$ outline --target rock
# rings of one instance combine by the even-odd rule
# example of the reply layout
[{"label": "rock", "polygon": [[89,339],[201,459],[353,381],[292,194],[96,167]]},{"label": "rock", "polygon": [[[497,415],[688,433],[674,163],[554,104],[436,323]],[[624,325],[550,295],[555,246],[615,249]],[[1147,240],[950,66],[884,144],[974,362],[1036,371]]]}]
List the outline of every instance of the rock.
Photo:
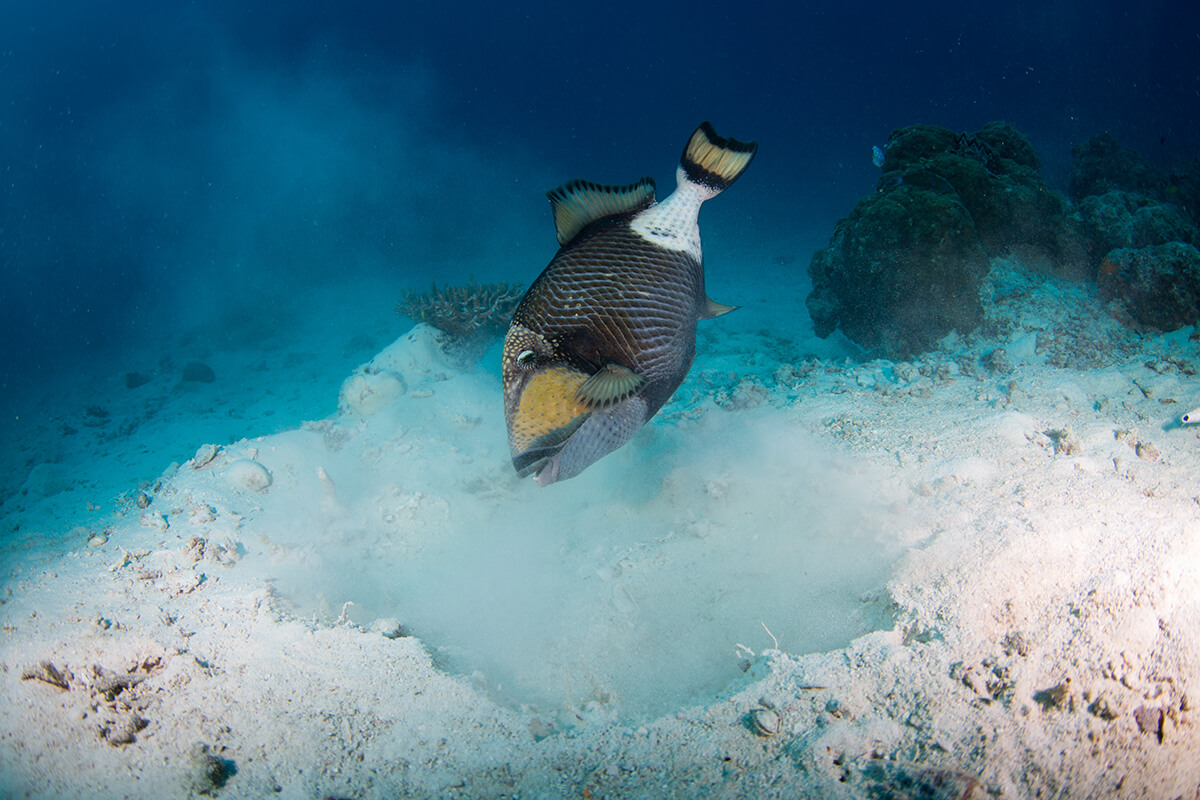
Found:
[{"label": "rock", "polygon": [[1200,244],[1200,233],[1190,217],[1178,206],[1139,194],[1118,190],[1086,197],[1078,205],[1078,217],[1095,244],[1097,253],[1104,254],[1116,248],[1139,248],[1177,241],[1195,245]]},{"label": "rock", "polygon": [[1162,173],[1149,164],[1134,151],[1120,146],[1110,134],[1105,133],[1092,136],[1088,141],[1074,147],[1072,151],[1073,163],[1069,191],[1072,198],[1078,200],[1090,195],[1101,195],[1114,190],[1134,192],[1153,197],[1158,197],[1164,180]]},{"label": "rock", "polygon": [[339,394],[339,413],[366,416],[377,413],[404,394],[414,398],[427,397],[433,394],[428,385],[445,380],[451,375],[466,368],[446,349],[452,345],[450,336],[425,323],[415,326],[379,353],[370,361],[358,367],[343,384]]},{"label": "rock", "polygon": [[748,716],[750,729],[757,735],[763,737],[769,737],[778,734],[780,730],[781,722],[779,715],[774,709],[763,707],[751,709]]},{"label": "rock", "polygon": [[881,167],[884,174],[899,170],[907,169],[911,165],[948,151],[954,146],[957,136],[953,131],[937,126],[922,124],[915,124],[892,132],[884,149],[884,161]]},{"label": "rock", "polygon": [[139,519],[141,526],[157,530],[164,532],[169,529],[169,521],[163,513],[147,512],[139,514]]},{"label": "rock", "polygon": [[1200,250],[1189,244],[1174,242],[1141,248],[1120,248],[1107,253],[1100,266],[1097,278],[1102,297],[1119,300],[1133,319],[1140,324],[1168,331],[1195,324],[1200,316]]},{"label": "rock", "polygon": [[972,218],[955,193],[902,184],[891,191],[877,193],[862,199],[847,218],[840,221],[828,247],[816,252],[808,268],[814,287],[806,301],[817,336],[826,337],[838,328],[859,345],[883,357],[901,361],[931,348],[950,331],[970,332],[983,320],[978,288],[990,265],[979,240]]},{"label": "rock", "polygon": [[1163,707],[1140,705],[1133,713],[1138,729],[1143,733],[1152,735],[1161,744],[1164,737],[1164,722],[1165,716]]},{"label": "rock", "polygon": [[148,725],[148,721],[133,711],[119,712],[102,726],[100,730],[101,738],[114,747],[135,743],[137,733]]},{"label": "rock", "polygon": [[883,172],[874,194],[862,199],[847,218],[840,220],[828,247],[815,254],[809,268],[814,288],[807,301],[817,335],[825,337],[837,328],[873,354],[895,360],[927,351],[950,332],[969,333],[983,320],[978,288],[989,270],[989,259],[1011,255],[1060,277],[1091,276],[1097,261],[1089,234],[1082,222],[1069,216],[1066,202],[1039,177],[1039,156],[1022,133],[1006,123],[991,123],[973,134],[959,134],[937,126],[915,125],[892,132],[884,152]]},{"label": "rock", "polygon": [[[1070,182],[1070,196],[1081,204],[1090,196],[1100,196],[1116,191],[1137,195],[1156,204],[1166,204],[1174,207],[1194,225],[1200,226],[1200,159],[1174,166],[1171,172],[1167,173],[1149,163],[1133,150],[1122,147],[1109,134],[1100,134],[1073,148],[1074,161]],[[1200,244],[1193,239],[1173,238],[1160,241],[1147,241],[1142,244],[1157,244],[1173,240]],[[1131,242],[1113,246],[1143,246]]]},{"label": "rock", "polygon": [[340,413],[367,416],[377,413],[407,391],[407,387],[400,373],[389,370],[377,370],[368,367],[353,375],[344,382],[340,392],[338,405]]},{"label": "rock", "polygon": [[381,618],[374,621],[370,628],[371,631],[379,634],[388,639],[396,639],[409,636],[408,632],[398,619],[392,618]]},{"label": "rock", "polygon": [[1169,175],[1163,191],[1164,199],[1177,204],[1188,211],[1194,223],[1200,226],[1200,158],[1179,166]]},{"label": "rock", "polygon": [[210,443],[201,446],[193,457],[190,462],[193,469],[202,469],[211,463],[216,457],[220,451],[218,446]]},{"label": "rock", "polygon": [[138,372],[127,372],[124,377],[125,385],[127,389],[134,389],[146,384],[150,381],[149,377]]},{"label": "rock", "polygon": [[147,675],[135,673],[118,673],[95,664],[91,683],[94,690],[105,696],[106,699],[111,700],[126,690],[136,686],[147,679]]},{"label": "rock", "polygon": [[1034,693],[1031,698],[1042,706],[1044,710],[1048,710],[1067,706],[1070,696],[1070,680],[1067,679],[1049,688]]},{"label": "rock", "polygon": [[1082,454],[1082,444],[1069,425],[1061,429],[1046,430],[1045,434],[1051,441],[1056,455],[1075,456]]},{"label": "rock", "polygon": [[[1085,230],[1068,217],[1066,202],[1038,176],[1040,160],[1025,136],[1008,123],[993,122],[973,134],[955,134],[945,130],[936,140],[943,149],[929,152],[931,126],[922,126],[918,138],[924,140],[926,147],[915,150],[924,154],[914,158],[914,148],[901,144],[899,157],[885,161],[879,189],[884,190],[898,179],[887,172],[893,162],[903,183],[918,185],[922,182],[955,193],[972,218],[980,243],[991,259],[1014,254],[1053,273],[1068,277],[1091,276],[1088,267],[1094,264]],[[908,129],[894,132],[887,145],[889,156],[895,142],[905,141]]]},{"label": "rock", "polygon": [[231,484],[238,488],[259,492],[265,491],[272,483],[272,475],[264,466],[257,462],[249,459],[238,459],[229,464],[227,478]]},{"label": "rock", "polygon": [[215,374],[211,368],[202,362],[196,361],[190,361],[183,368],[182,379],[185,382],[211,383],[215,381]]},{"label": "rock", "polygon": [[196,742],[189,751],[190,762],[185,781],[186,788],[191,792],[202,795],[213,795],[224,786],[233,771],[233,763],[222,759],[215,754],[208,744]]},{"label": "rock", "polygon": [[1040,169],[1040,158],[1028,139],[1009,123],[999,122],[990,122],[971,137],[1004,162],[1010,162],[1020,167],[1026,167],[1035,171]]},{"label": "rock", "polygon": [[358,372],[372,372],[386,370],[399,374],[410,386],[419,383],[431,376],[454,369],[453,360],[446,355],[451,337],[426,323],[417,325],[380,352],[369,362],[361,368]]},{"label": "rock", "polygon": [[52,496],[66,490],[70,485],[70,481],[65,469],[62,465],[49,463],[42,463],[34,466],[30,471],[21,489],[22,493],[35,498]]}]

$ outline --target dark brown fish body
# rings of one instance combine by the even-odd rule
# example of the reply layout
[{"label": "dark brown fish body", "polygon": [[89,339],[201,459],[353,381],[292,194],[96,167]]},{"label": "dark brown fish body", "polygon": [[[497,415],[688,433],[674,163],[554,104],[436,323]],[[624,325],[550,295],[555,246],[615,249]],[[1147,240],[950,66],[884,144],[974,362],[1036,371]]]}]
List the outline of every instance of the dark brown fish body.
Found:
[{"label": "dark brown fish body", "polygon": [[571,248],[561,251],[533,285],[514,313],[514,322],[536,330],[548,340],[562,345],[559,349],[590,375],[608,363],[622,364],[647,380],[641,391],[651,417],[679,386],[691,365],[694,353],[696,324],[706,303],[702,265],[686,253],[654,247],[619,223],[582,235]]},{"label": "dark brown fish body", "polygon": [[625,187],[607,187],[576,181],[550,193],[562,247],[517,306],[505,343],[503,362],[506,414],[514,465],[521,475],[536,473],[542,485],[574,476],[596,460],[625,443],[661,407],[683,381],[694,357],[696,321],[731,310],[707,299],[697,219],[700,204],[725,188],[744,170],[754,152],[754,145],[719,138],[706,123],[694,133],[680,166],[677,191],[661,203],[656,202],[650,179]]}]

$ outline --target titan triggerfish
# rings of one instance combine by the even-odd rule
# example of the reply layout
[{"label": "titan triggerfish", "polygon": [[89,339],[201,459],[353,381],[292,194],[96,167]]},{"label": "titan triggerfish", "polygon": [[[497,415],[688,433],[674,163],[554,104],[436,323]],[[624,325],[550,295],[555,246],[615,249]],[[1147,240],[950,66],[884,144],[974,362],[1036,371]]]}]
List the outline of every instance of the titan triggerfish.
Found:
[{"label": "titan triggerfish", "polygon": [[698,219],[700,204],[722,192],[744,172],[756,152],[756,145],[718,136],[707,121],[690,136],[676,173],[677,189],[662,202],[656,202],[654,181],[648,177],[628,186],[605,186],[577,179],[549,192],[560,249],[518,303],[504,341],[502,368],[506,420],[513,465],[520,476],[534,475],[541,486],[576,476],[588,466],[629,441],[679,387],[694,360],[696,323],[734,310],[707,298]]}]

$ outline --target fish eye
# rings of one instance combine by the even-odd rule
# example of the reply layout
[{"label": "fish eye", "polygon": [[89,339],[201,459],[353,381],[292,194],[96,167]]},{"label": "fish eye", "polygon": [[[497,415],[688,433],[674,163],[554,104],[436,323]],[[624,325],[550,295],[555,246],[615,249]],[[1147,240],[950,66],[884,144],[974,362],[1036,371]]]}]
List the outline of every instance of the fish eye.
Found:
[{"label": "fish eye", "polygon": [[516,362],[519,367],[523,369],[532,369],[536,364],[537,357],[535,351],[531,349],[525,349],[516,357]]}]

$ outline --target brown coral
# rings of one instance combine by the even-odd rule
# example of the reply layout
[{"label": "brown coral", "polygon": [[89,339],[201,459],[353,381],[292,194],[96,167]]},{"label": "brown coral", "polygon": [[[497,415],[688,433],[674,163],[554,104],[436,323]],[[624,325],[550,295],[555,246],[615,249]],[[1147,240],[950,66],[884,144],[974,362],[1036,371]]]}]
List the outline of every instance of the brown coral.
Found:
[{"label": "brown coral", "polygon": [[397,306],[397,312],[414,320],[430,324],[457,340],[463,340],[502,333],[506,329],[524,290],[519,284],[503,283],[478,284],[473,281],[469,285],[438,288],[435,282],[427,292],[406,291]]}]

